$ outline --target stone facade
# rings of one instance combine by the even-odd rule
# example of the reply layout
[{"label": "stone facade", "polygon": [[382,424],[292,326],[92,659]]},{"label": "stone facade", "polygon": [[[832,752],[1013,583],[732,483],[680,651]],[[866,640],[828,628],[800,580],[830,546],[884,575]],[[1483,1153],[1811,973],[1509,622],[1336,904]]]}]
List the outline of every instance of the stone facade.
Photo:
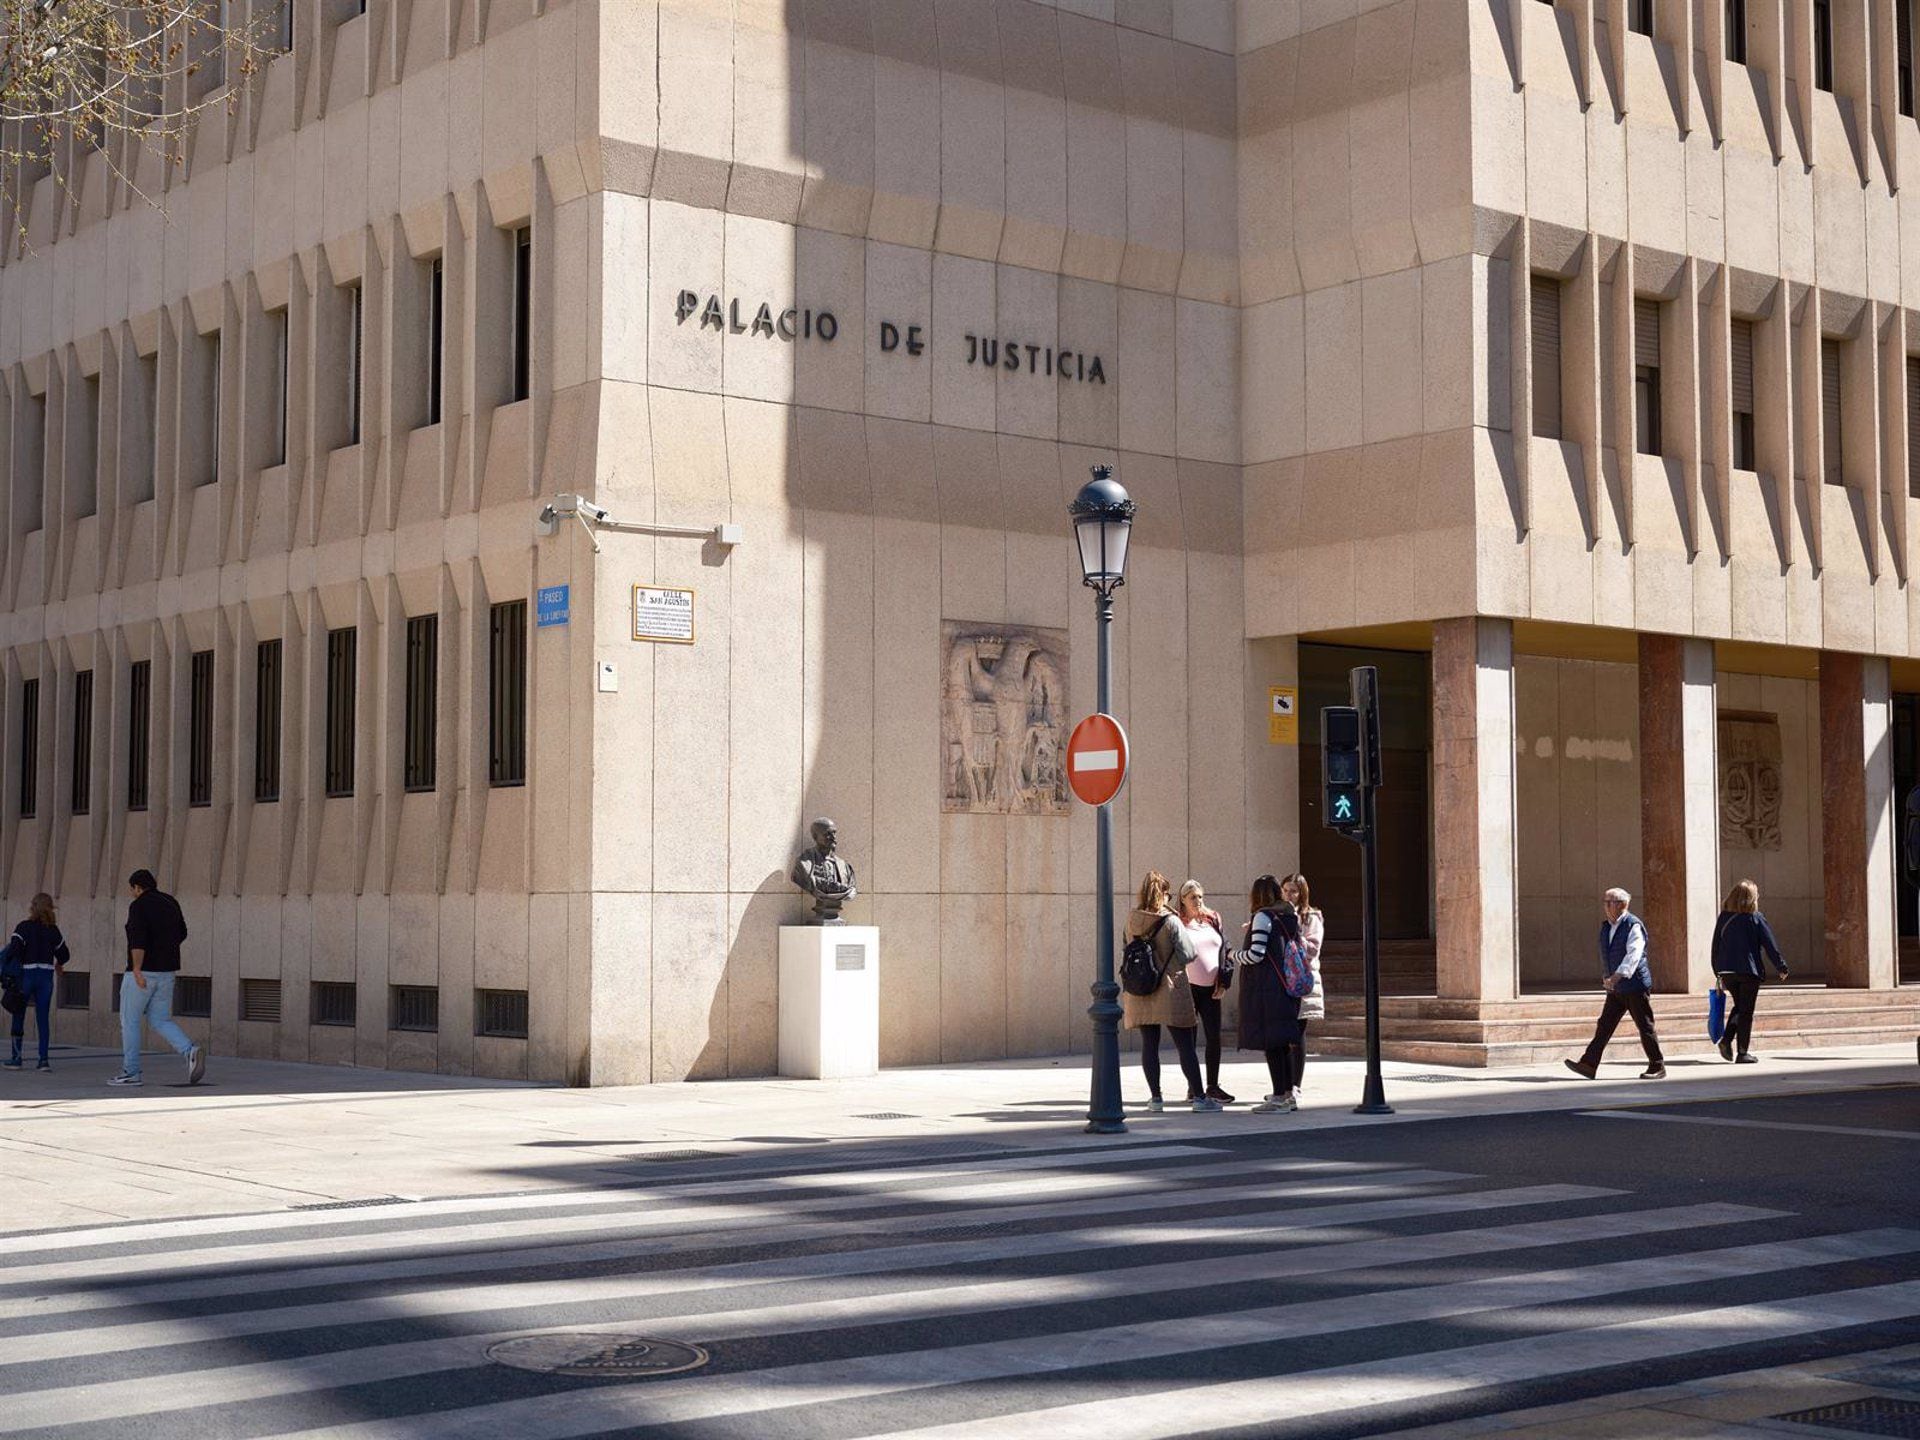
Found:
[{"label": "stone facade", "polygon": [[[1300,637],[1432,648],[1432,886],[1441,993],[1499,1001],[1562,963],[1573,907],[1613,845],[1652,877],[1670,934],[1710,924],[1721,880],[1718,711],[1777,712],[1786,745],[1782,875],[1805,933],[1845,936],[1830,974],[1877,986],[1892,978],[1890,697],[1916,644],[1907,413],[1920,269],[1902,262],[1920,134],[1893,101],[1892,0],[1836,13],[1832,90],[1810,86],[1812,0],[1750,7],[1745,66],[1731,59],[1720,8],[1658,5],[1654,35],[1630,33],[1623,0],[1328,0],[368,0],[292,0],[295,47],[201,127],[179,171],[127,156],[159,210],[89,159],[71,198],[42,178],[12,213],[28,241],[0,270],[5,592],[0,885],[10,910],[52,888],[95,983],[65,1024],[108,1039],[122,876],[149,863],[187,904],[216,1050],[594,1083],[765,1073],[774,1067],[778,927],[804,911],[784,874],[809,816],[833,814],[862,884],[849,918],[882,930],[882,1059],[890,1065],[1055,1052],[1084,1044],[1095,909],[1091,817],[1052,784],[1059,728],[1092,709],[1093,624],[1063,512],[1093,462],[1111,462],[1141,507],[1116,636],[1116,698],[1136,762],[1118,809],[1117,874],[1196,875],[1232,914],[1252,875],[1295,863],[1304,813],[1298,750],[1267,740],[1268,687],[1296,683]],[[1561,760],[1644,785],[1648,725],[1687,810],[1603,833],[1578,811],[1596,785],[1525,748],[1552,733]],[[501,606],[565,584],[566,624],[526,623],[524,784],[500,760]],[[692,590],[694,644],[633,640],[633,584]],[[534,515],[555,493],[585,493],[633,531],[533,533]],[[278,793],[261,786],[261,642],[280,640]],[[431,735],[409,736],[423,616],[438,617]],[[438,988],[438,1029],[398,1028],[399,986]],[[1751,333],[1752,441],[1734,412],[1737,320]],[[1551,867],[1526,840],[1550,791],[1568,849]],[[1040,660],[1016,696],[983,657],[993,643]],[[315,1024],[316,985],[352,983],[352,1024]],[[1658,453],[1637,453],[1636,384],[1659,400]],[[356,699],[346,742],[328,714],[345,663]],[[500,991],[527,995],[525,1038],[497,1022]],[[1650,379],[1634,331],[1644,301],[1658,317]],[[1837,412],[1821,387],[1822,356],[1839,355]],[[1699,984],[1697,944],[1662,983]],[[1834,802],[1809,823],[1812,774]]]}]

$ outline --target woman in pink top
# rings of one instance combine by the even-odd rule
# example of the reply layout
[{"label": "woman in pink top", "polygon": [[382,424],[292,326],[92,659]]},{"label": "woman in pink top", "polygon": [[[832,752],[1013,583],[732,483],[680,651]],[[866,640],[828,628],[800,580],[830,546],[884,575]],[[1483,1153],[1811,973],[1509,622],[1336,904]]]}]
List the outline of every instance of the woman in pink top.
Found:
[{"label": "woman in pink top", "polygon": [[1196,880],[1188,879],[1179,892],[1179,914],[1188,931],[1195,954],[1186,971],[1193,1002],[1205,1039],[1206,1096],[1223,1104],[1232,1103],[1235,1098],[1220,1087],[1222,1000],[1220,958],[1223,942],[1221,917],[1206,906],[1204,890]]},{"label": "woman in pink top", "polygon": [[1292,1063],[1293,1094],[1297,1103],[1302,1085],[1306,1056],[1305,1046],[1308,1023],[1325,1017],[1325,998],[1321,977],[1321,954],[1325,933],[1324,917],[1311,903],[1308,881],[1304,874],[1294,873],[1282,882],[1282,897],[1294,907],[1313,977],[1313,990],[1301,999],[1299,1012],[1300,1040],[1293,1046]]}]

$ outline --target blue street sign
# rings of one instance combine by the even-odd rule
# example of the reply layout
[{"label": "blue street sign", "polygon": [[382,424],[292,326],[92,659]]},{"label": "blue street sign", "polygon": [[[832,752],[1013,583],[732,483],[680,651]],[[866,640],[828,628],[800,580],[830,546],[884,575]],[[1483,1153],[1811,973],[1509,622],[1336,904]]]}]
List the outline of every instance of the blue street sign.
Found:
[{"label": "blue street sign", "polygon": [[537,629],[568,624],[570,611],[570,585],[562,585],[538,588],[536,594]]}]

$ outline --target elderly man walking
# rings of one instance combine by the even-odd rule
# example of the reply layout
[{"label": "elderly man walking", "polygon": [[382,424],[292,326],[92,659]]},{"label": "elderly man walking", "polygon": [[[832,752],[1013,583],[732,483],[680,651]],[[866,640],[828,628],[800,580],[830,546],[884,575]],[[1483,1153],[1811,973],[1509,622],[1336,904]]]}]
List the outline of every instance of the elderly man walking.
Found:
[{"label": "elderly man walking", "polygon": [[1569,1070],[1586,1079],[1596,1078],[1598,1064],[1624,1013],[1633,1017],[1648,1064],[1640,1079],[1665,1079],[1664,1061],[1656,1033],[1650,997],[1652,983],[1645,924],[1628,909],[1631,897],[1624,889],[1612,888],[1602,898],[1606,918],[1599,931],[1599,947],[1604,969],[1603,987],[1607,994],[1593,1037],[1581,1059],[1564,1061]]}]

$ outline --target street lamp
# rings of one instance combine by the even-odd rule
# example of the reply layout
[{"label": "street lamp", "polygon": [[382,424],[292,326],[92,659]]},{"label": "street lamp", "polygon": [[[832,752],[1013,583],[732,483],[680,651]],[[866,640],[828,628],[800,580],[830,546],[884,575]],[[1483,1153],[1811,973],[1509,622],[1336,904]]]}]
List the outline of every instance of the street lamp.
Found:
[{"label": "street lamp", "polygon": [[[1096,594],[1097,711],[1111,714],[1111,630],[1114,590],[1123,585],[1130,530],[1137,507],[1113,476],[1112,466],[1098,464],[1070,506],[1084,582]],[[1096,807],[1096,973],[1089,1012],[1093,1025],[1091,1093],[1087,1130],[1094,1133],[1119,1133],[1125,1130],[1121,1099],[1118,1027],[1122,1014],[1115,977],[1113,919],[1113,822],[1110,802]]]}]

